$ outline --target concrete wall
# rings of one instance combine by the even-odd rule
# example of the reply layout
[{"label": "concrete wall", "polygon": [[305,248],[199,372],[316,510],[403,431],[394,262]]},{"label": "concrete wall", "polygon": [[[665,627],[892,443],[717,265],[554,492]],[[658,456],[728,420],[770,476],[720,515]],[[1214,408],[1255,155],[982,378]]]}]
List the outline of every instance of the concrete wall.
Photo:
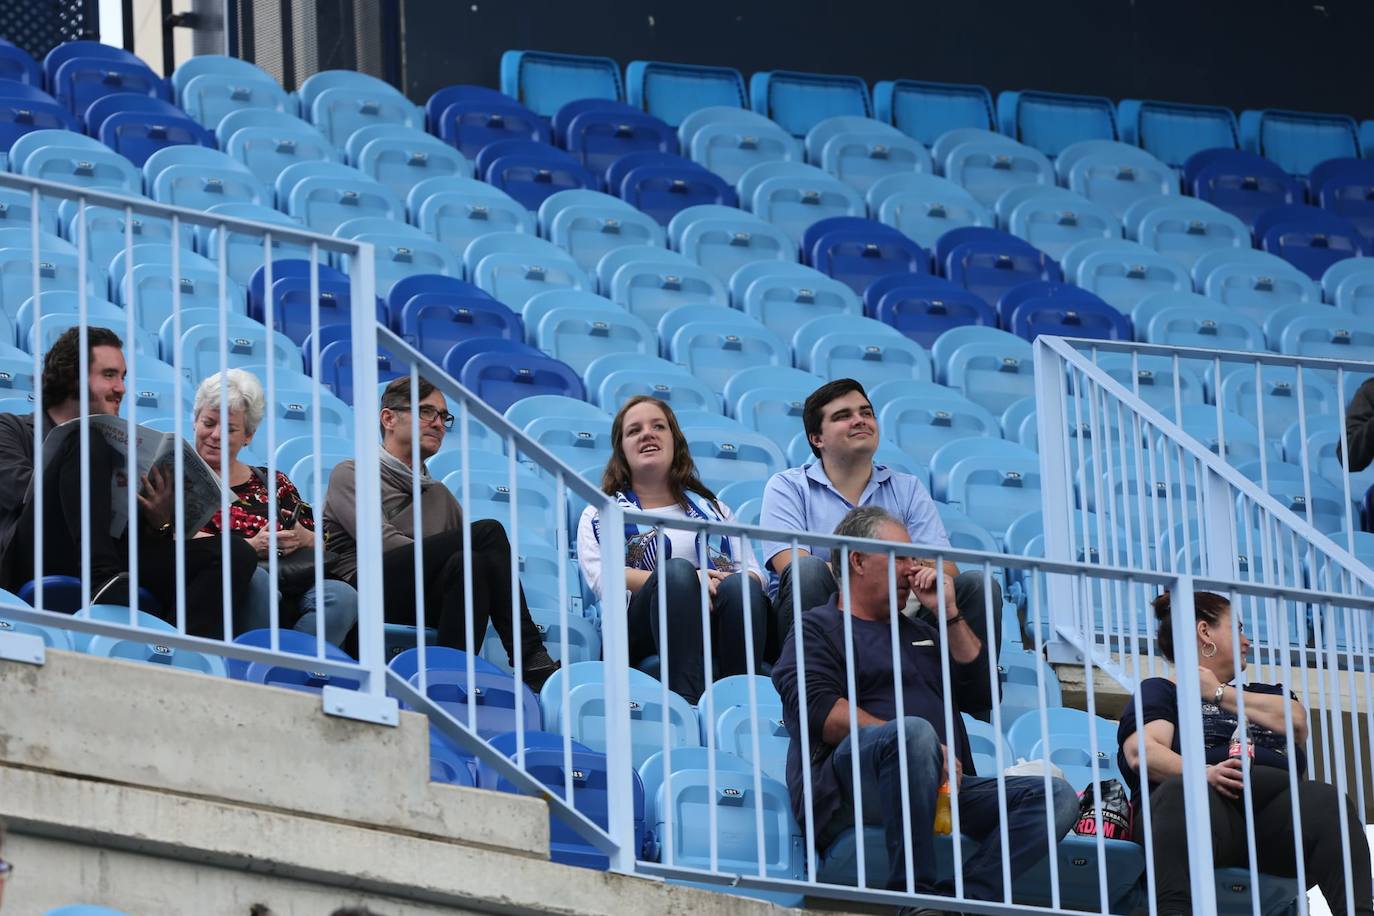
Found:
[{"label": "concrete wall", "polygon": [[429,783],[426,721],[406,712],[394,729],[324,715],[318,697],[143,665],[52,651],[42,667],[0,661],[0,815],[10,828],[4,856],[17,866],[5,889],[4,912],[30,915],[73,902],[101,903],[140,916],[245,916],[254,902],[268,905],[275,916],[322,916],[340,905],[365,903],[385,916],[480,912],[763,914],[776,910],[772,905],[638,878],[565,867],[547,861],[548,809],[541,800]]}]

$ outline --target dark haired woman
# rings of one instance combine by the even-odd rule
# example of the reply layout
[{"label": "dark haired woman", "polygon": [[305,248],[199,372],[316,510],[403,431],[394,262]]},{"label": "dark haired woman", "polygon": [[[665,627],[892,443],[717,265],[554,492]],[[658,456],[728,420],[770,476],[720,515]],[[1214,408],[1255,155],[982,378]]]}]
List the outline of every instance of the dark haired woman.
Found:
[{"label": "dark haired woman", "polygon": [[[702,588],[707,590],[711,621],[712,673],[715,678],[746,673],[745,625],[752,630],[755,671],[761,673],[771,609],[763,589],[762,573],[751,550],[746,557],[739,538],[699,535],[683,529],[664,527],[664,557],[657,556],[656,528],[645,530],[628,523],[623,532],[608,533],[612,545],[626,544],[624,562],[629,601],[629,651],[632,664],[666,650],[668,687],[694,704],[705,690],[704,641],[700,613]],[[625,402],[612,423],[612,453],[600,486],[626,509],[650,510],[689,519],[730,520],[733,515],[699,479],[685,439],[670,406],[654,398],[639,395]],[[603,530],[595,507],[588,507],[581,517],[578,534],[579,567],[592,590],[601,595]],[[658,598],[660,574],[666,581],[667,633],[660,632]],[[744,612],[744,590],[749,589],[750,615],[746,623]]]},{"label": "dark haired woman", "polygon": [[[1255,820],[1257,865],[1263,874],[1296,876],[1295,846],[1288,767],[1295,767],[1302,822],[1300,832],[1306,879],[1321,888],[1333,914],[1347,914],[1339,809],[1342,800],[1334,786],[1306,779],[1307,712],[1300,701],[1281,685],[1243,684],[1251,763],[1249,792]],[[1221,595],[1202,591],[1193,596],[1199,663],[1196,673],[1202,698],[1202,727],[1215,868],[1248,867],[1245,789],[1239,755],[1232,752],[1232,738],[1238,733],[1237,676],[1244,669],[1250,642],[1238,626],[1239,646],[1232,642],[1231,604]],[[1157,907],[1160,914],[1192,914],[1189,885],[1188,826],[1185,817],[1176,680],[1150,677],[1138,687],[1144,724],[1137,726],[1134,701],[1127,704],[1119,723],[1119,766],[1139,805],[1141,748],[1143,742],[1152,825]],[[1357,914],[1372,913],[1370,855],[1358,813],[1347,797],[1352,890]],[[1170,596],[1167,592],[1154,601],[1160,652],[1172,663],[1174,659]],[[1292,722],[1291,756],[1285,718]]]}]

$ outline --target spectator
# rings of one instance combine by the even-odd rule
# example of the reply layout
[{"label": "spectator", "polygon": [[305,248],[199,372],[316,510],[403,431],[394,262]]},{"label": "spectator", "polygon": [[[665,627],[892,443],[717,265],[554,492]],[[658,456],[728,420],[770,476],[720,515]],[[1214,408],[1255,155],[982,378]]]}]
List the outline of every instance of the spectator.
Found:
[{"label": "spectator", "polygon": [[[257,376],[240,368],[205,378],[196,392],[193,410],[194,439],[197,452],[215,472],[219,474],[227,445],[228,483],[234,498],[230,505],[230,531],[248,542],[259,560],[248,592],[236,605],[236,631],[269,626],[271,580],[266,562],[270,545],[268,524],[269,498],[265,467],[253,467],[239,460],[240,451],[252,441],[265,411],[265,396]],[[321,603],[313,581],[297,594],[289,595],[287,612],[298,616],[294,628],[313,635],[316,631],[316,614],[320,603],[325,607],[324,638],[338,646],[344,644],[356,622],[358,602],[356,590],[344,581],[325,578]],[[315,524],[311,510],[285,472],[276,470],[277,510],[282,520],[295,520],[289,527],[277,522],[277,548],[282,558],[301,552],[313,556]],[[219,510],[201,530],[215,536],[223,529]],[[226,441],[221,424],[221,387],[227,400],[228,435]]]},{"label": "spectator", "polygon": [[[904,835],[898,743],[905,742],[915,888],[920,893],[953,894],[953,882],[937,875],[933,829],[937,792],[947,779],[957,790],[961,830],[980,844],[964,864],[964,893],[972,899],[1003,900],[998,779],[977,776],[957,700],[943,695],[941,655],[948,651],[952,677],[988,678],[983,646],[961,611],[953,581],[944,574],[944,615],[948,646],[941,646],[939,627],[900,615],[897,622],[905,719],[896,719],[887,553],[849,552],[849,597],[832,594],[826,603],[803,614],[800,629],[788,634],[772,677],[782,699],[785,724],[791,736],[786,776],[796,817],[801,824],[806,816],[800,736],[803,726],[808,733],[817,851],[821,852],[855,823],[852,757],[859,755],[863,823],[884,826],[889,864],[888,889],[906,889]],[[1048,814],[1043,777],[1005,777],[1006,814],[1012,877],[1047,857],[1045,818]],[[866,506],[846,512],[834,532],[838,536],[910,543],[905,524],[879,506]],[[937,569],[899,555],[895,571],[899,602],[914,592],[926,607],[935,607],[938,594]],[[1079,799],[1063,779],[1053,779],[1051,803],[1056,836],[1066,835],[1077,815]],[[852,665],[856,687],[857,747],[851,740],[846,665]],[[800,697],[795,641],[801,639],[806,693]],[[853,655],[846,651],[844,614],[851,618]],[[952,704],[953,736],[945,732],[945,703]],[[947,771],[946,742],[953,742],[955,773]],[[806,722],[800,722],[799,705],[805,708]]]},{"label": "spectator", "polygon": [[[419,379],[416,414],[419,432],[421,527],[426,623],[437,627],[440,645],[464,649],[466,645],[462,511],[452,492],[430,476],[424,463],[438,451],[454,420],[443,394],[429,380]],[[379,421],[381,429],[382,572],[384,577],[384,614],[387,622],[415,626],[417,598],[415,583],[411,397],[409,376],[393,380],[383,391]],[[489,618],[515,666],[511,606],[520,608],[524,682],[536,692],[559,665],[547,653],[522,591],[511,594],[511,547],[503,525],[491,519],[472,522],[470,547],[473,630],[477,640],[483,640]],[[330,574],[356,587],[357,557],[355,466],[351,459],[338,463],[331,475],[323,513],[325,541],[335,558]]]},{"label": "spectator", "polygon": [[[1347,805],[1355,912],[1367,916],[1372,912],[1370,854],[1357,809],[1328,783],[1305,779],[1308,720],[1304,705],[1281,684],[1243,684],[1248,740],[1253,753],[1248,800],[1239,756],[1230,754],[1230,744],[1239,726],[1237,677],[1244,670],[1250,642],[1241,629],[1239,647],[1232,640],[1231,606],[1225,597],[1205,591],[1193,595],[1199,666],[1196,673],[1202,698],[1202,729],[1215,868],[1248,867],[1246,816],[1248,802],[1254,812],[1258,870],[1266,874],[1295,877],[1296,867],[1289,766],[1296,768],[1302,823],[1300,829],[1307,881],[1320,887],[1333,914],[1347,914],[1338,805]],[[1188,849],[1176,679],[1147,678],[1138,685],[1144,726],[1138,726],[1134,701],[1127,703],[1118,727],[1118,766],[1139,804],[1141,747],[1143,743],[1151,813],[1157,908],[1160,913],[1191,914]],[[1174,658],[1170,595],[1166,592],[1152,603],[1158,622],[1157,646],[1171,664]],[[1286,718],[1291,716],[1293,755],[1287,753]]]},{"label": "spectator", "polygon": [[[875,413],[860,382],[842,378],[821,386],[808,397],[803,406],[803,424],[815,461],[773,475],[764,492],[760,527],[823,533],[831,532],[848,510],[862,506],[880,506],[902,521],[910,541],[930,548],[949,547],[949,541],[932,497],[918,478],[872,462],[880,437]],[[798,549],[795,561],[788,542],[765,544],[763,556],[770,569],[770,592],[777,617],[777,632],[783,636],[793,627],[793,591],[800,593],[802,611],[825,604],[838,589],[828,550]],[[945,561],[945,574],[954,577],[956,599],[980,644],[1001,634],[1001,592],[994,582],[991,605],[993,620],[988,621],[981,569],[960,575],[956,564]],[[956,697],[964,710],[981,719],[989,719],[992,701],[985,679],[975,694]],[[923,606],[909,610],[931,624],[935,619],[933,609]]]},{"label": "spectator", "polygon": [[[1346,410],[1346,435],[1350,449],[1350,458],[1348,469],[1351,473],[1361,471],[1368,467],[1374,459],[1374,377],[1359,385]],[[1337,448],[1338,460],[1342,454],[1342,445],[1338,441]]]},{"label": "spectator", "polygon": [[[35,509],[31,493],[34,465],[34,423],[39,421],[45,438],[55,426],[79,417],[79,330],[74,327],[61,334],[45,357],[42,379],[42,403],[35,415],[0,415],[0,463],[7,471],[0,492],[0,549],[4,549],[4,587],[14,592],[33,577]],[[168,622],[176,622],[176,554],[184,549],[186,625],[188,634],[217,637],[222,635],[222,584],[221,547],[218,537],[175,538],[172,528],[173,484],[155,471],[139,483],[139,582],[157,599]],[[110,483],[120,459],[99,434],[89,436],[89,536],[92,603],[128,603],[128,528],[112,534],[113,501]],[[44,469],[43,574],[81,577],[83,526],[80,436],[69,436]],[[89,409],[92,415],[117,415],[124,395],[125,362],[119,337],[106,328],[91,327],[87,329]],[[256,563],[250,548],[236,539],[231,545],[230,572],[235,593],[244,594]]]},{"label": "spectator", "polygon": [[[706,687],[701,595],[705,588],[711,613],[712,674],[716,678],[748,672],[745,627],[752,631],[755,672],[762,669],[771,610],[763,589],[763,576],[752,551],[743,550],[740,539],[663,527],[665,557],[657,556],[656,527],[645,530],[627,522],[624,532],[607,533],[617,555],[624,539],[631,663],[652,655],[666,655],[669,688],[695,704]],[[732,513],[699,478],[687,442],[669,405],[649,396],[634,396],[623,405],[612,423],[612,453],[600,486],[624,508],[651,510],[686,519],[732,520]],[[588,584],[600,597],[602,576],[602,528],[596,507],[586,508],[578,528],[578,562]],[[665,583],[667,633],[660,632],[659,593],[660,567]],[[745,619],[744,592],[749,589],[750,615]]]}]

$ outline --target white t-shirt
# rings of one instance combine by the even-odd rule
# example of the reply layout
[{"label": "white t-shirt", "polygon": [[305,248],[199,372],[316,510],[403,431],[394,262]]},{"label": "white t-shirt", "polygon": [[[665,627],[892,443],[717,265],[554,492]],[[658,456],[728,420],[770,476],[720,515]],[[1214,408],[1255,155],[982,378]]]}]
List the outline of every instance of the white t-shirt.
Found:
[{"label": "white t-shirt", "polygon": [[[594,534],[592,520],[597,514],[597,508],[589,506],[584,511],[579,521],[577,543],[578,561],[582,575],[599,599],[601,595],[601,574],[602,570],[601,545]],[[697,554],[695,532],[688,529],[678,529],[666,527],[664,531],[665,539],[671,546],[671,556],[675,558],[687,558],[696,566]],[[686,511],[681,506],[670,506],[648,510],[679,518],[687,519]],[[761,581],[767,581],[752,550],[745,560],[747,569],[759,576]],[[729,538],[731,555],[738,562],[744,553],[740,537]],[[720,504],[721,520],[730,521],[734,515],[726,505]],[[623,536],[618,531],[614,536],[614,542],[618,545],[623,544]]]}]

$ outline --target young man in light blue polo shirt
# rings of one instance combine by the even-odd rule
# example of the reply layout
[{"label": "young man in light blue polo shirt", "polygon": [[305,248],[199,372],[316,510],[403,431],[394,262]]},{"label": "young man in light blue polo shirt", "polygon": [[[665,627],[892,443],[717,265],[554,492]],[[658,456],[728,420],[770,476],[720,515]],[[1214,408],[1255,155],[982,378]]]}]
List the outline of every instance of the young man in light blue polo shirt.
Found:
[{"label": "young man in light blue polo shirt", "polygon": [[[803,408],[803,426],[816,459],[801,467],[784,470],[770,478],[764,494],[760,526],[768,529],[830,533],[850,509],[868,505],[880,506],[905,524],[912,543],[937,548],[950,545],[934,502],[923,483],[916,477],[872,462],[879,443],[879,425],[863,386],[854,379],[838,379],[821,386],[808,397]],[[793,628],[793,592],[799,592],[803,611],[826,604],[839,588],[830,566],[830,551],[798,549],[795,562],[789,543],[770,543],[763,545],[780,640]],[[989,625],[982,570],[960,574],[957,565],[946,560],[945,573],[954,578],[957,603],[981,642],[987,645]],[[1001,592],[993,581],[991,633],[1001,634]],[[985,699],[976,705],[960,702],[964,711],[985,720],[991,715]],[[933,624],[936,618],[923,606],[917,616]]]}]

